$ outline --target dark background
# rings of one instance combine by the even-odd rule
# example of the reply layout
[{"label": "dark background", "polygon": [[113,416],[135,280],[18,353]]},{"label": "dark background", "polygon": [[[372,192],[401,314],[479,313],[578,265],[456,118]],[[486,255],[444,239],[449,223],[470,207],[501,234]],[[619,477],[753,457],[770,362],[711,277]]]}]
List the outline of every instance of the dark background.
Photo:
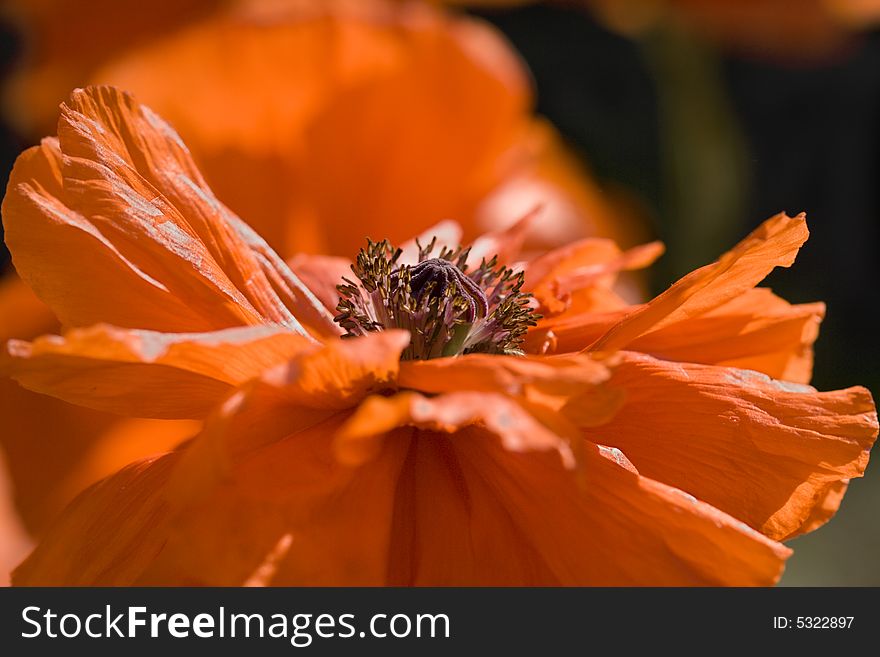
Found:
[{"label": "dark background", "polygon": [[[766,283],[791,302],[826,301],[829,309],[817,346],[814,385],[821,390],[860,384],[880,392],[878,369],[878,217],[880,206],[880,32],[857,35],[844,51],[818,61],[783,61],[724,52],[685,35],[659,33],[632,41],[608,32],[581,11],[547,7],[486,11],[479,14],[504,31],[532,69],[540,113],[550,118],[605,184],[625,187],[639,202],[652,234],[667,243],[668,253],[653,270],[652,291],[661,291],[682,274],[711,261],[765,219],[780,211],[807,212],[812,236],[792,269],[774,272]],[[840,511],[827,527],[792,542],[794,550],[783,585],[880,585],[880,522],[880,472],[875,464],[863,480],[854,482]],[[4,184],[16,156],[27,144],[7,123],[0,123],[0,175]],[[9,27],[0,28],[0,74],[7,75],[18,53],[17,37]],[[8,253],[0,250],[0,269],[8,267]]]}]

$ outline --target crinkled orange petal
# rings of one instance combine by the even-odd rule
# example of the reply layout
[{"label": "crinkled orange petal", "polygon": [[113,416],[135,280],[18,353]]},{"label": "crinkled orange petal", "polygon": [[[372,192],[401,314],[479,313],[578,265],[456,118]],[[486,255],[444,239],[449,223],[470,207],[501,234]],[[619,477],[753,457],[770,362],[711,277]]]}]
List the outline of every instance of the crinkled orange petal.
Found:
[{"label": "crinkled orange petal", "polygon": [[[282,510],[293,540],[270,584],[285,586],[310,585],[338,586],[387,585],[391,550],[394,499],[397,492],[397,482],[404,467],[410,431],[402,430],[388,436],[382,450],[370,463],[360,467],[351,467],[333,460],[327,452],[327,434],[319,431],[311,441],[286,441],[248,461],[238,474],[243,490],[254,490],[257,480],[274,482],[263,489]],[[292,473],[286,463],[297,462]]]},{"label": "crinkled orange petal", "polygon": [[824,491],[817,494],[817,501],[810,515],[797,531],[792,534],[787,538],[793,538],[811,532],[827,523],[837,512],[849,485],[849,480],[839,480],[829,484]]},{"label": "crinkled orange petal", "polygon": [[[140,418],[114,418],[113,422],[107,429],[91,438],[89,444],[81,447],[81,453],[68,464],[68,470],[54,482],[48,496],[48,507],[57,513],[86,488],[106,477],[113,475],[123,467],[144,458],[173,450],[185,441],[197,435],[202,427],[202,422],[194,420],[160,420]],[[44,451],[50,446],[44,444]],[[55,447],[56,440],[51,447]]]},{"label": "crinkled orange petal", "polygon": [[[137,573],[126,571],[131,583],[239,584],[251,580],[267,555],[288,535],[295,539],[276,558],[274,581],[301,583],[382,583],[387,562],[389,530],[383,539],[376,523],[390,523],[391,496],[402,456],[380,459],[359,470],[342,465],[333,457],[331,436],[346,416],[327,406],[351,404],[395,373],[399,356],[409,337],[403,332],[386,332],[316,348],[311,346],[288,366],[269,372],[264,380],[246,387],[223,404],[200,436],[175,458],[175,467],[162,475],[163,516],[156,529],[162,536],[163,552]],[[328,516],[323,530],[314,509],[325,507],[338,509]],[[340,532],[350,537],[355,530],[364,532],[364,541],[343,541]],[[83,536],[64,536],[71,544],[87,539]],[[376,540],[376,550],[365,550],[370,540]],[[392,470],[386,473],[381,463],[388,463]],[[101,577],[116,577],[116,573],[104,573]],[[384,488],[385,502],[377,495]],[[337,533],[332,539],[323,532]],[[133,516],[145,517],[132,509]],[[375,567],[366,568],[365,559]]]},{"label": "crinkled orange petal", "polygon": [[398,374],[401,354],[410,341],[409,332],[401,330],[389,330],[369,334],[362,337],[329,342],[321,347],[308,351],[264,375],[264,380],[279,387],[280,391],[289,402],[309,408],[340,410],[351,407],[369,394],[394,385]]},{"label": "crinkled orange petal", "polygon": [[590,388],[608,380],[611,374],[604,363],[582,354],[573,354],[550,357],[536,357],[510,358],[481,354],[469,354],[458,357],[401,362],[398,383],[401,388],[430,393],[447,393],[460,391],[493,392],[515,396],[524,396],[529,389],[545,394],[567,396],[581,389]]},{"label": "crinkled orange petal", "polygon": [[[499,499],[497,491],[480,475],[474,476],[473,470],[467,471],[458,444],[464,441],[496,441],[496,436],[475,428],[466,428],[452,435],[420,430],[413,433],[397,485],[393,509],[393,530],[389,557],[388,584],[396,586],[413,585],[463,586],[528,584],[557,585],[561,582],[547,565],[535,548],[529,529],[520,526]],[[571,471],[564,471],[561,475],[571,477]]]},{"label": "crinkled orange petal", "polygon": [[798,383],[809,383],[812,375],[813,349],[825,311],[824,303],[801,304],[793,305],[776,296],[767,288],[755,288],[726,304],[703,315],[685,320],[648,333],[632,341],[627,349],[649,354],[665,360],[721,365],[758,371],[776,379]]},{"label": "crinkled orange petal", "polygon": [[4,377],[0,379],[0,415],[3,425],[0,440],[5,451],[16,493],[15,501],[24,522],[32,533],[37,534],[47,521],[62,509],[53,502],[60,483],[64,481],[94,440],[119,418],[97,413],[25,389],[11,379]]},{"label": "crinkled orange petal", "polygon": [[226,477],[233,462],[240,455],[323,422],[338,412],[353,408],[367,396],[389,389],[397,375],[400,355],[410,339],[403,330],[372,333],[365,337],[331,343],[304,351],[286,363],[266,371],[260,379],[251,382],[225,400],[209,418],[204,431],[188,448],[170,485],[179,500],[197,499]]},{"label": "crinkled orange petal", "polygon": [[63,336],[45,336],[30,343],[14,340],[9,342],[0,361],[0,368],[27,388],[93,409],[137,417],[170,418],[202,418],[236,386],[261,374],[265,369],[284,362],[312,345],[310,340],[279,327],[245,327],[201,334],[170,334],[97,325],[86,329],[74,329]]},{"label": "crinkled orange petal", "polygon": [[718,261],[694,271],[681,279],[653,300],[633,311],[596,341],[591,348],[597,350],[611,350],[623,348],[637,338],[650,330],[656,330],[680,320],[702,314],[729,302],[752,288],[778,266],[788,267],[792,264],[797,252],[809,235],[803,213],[792,219],[782,212],[766,221],[730,251],[720,257]]},{"label": "crinkled orange petal", "polygon": [[[389,440],[382,456],[361,469],[343,465],[333,459],[328,434],[334,427],[332,420],[262,447],[238,462],[223,481],[209,490],[204,498],[178,505],[167,485],[179,458],[173,455],[131,466],[85,493],[71,506],[34,553],[16,573],[16,584],[93,585],[141,584],[146,585],[237,585],[254,583],[290,585],[329,585],[380,584],[386,583],[394,493],[405,454],[406,440]],[[92,540],[101,541],[101,557],[94,558]],[[265,573],[268,558],[275,560],[270,573]],[[123,556],[132,549],[139,551],[135,558]]]},{"label": "crinkled orange petal", "polygon": [[373,458],[383,447],[382,436],[400,426],[412,426],[428,431],[452,433],[462,428],[478,424],[499,437],[506,449],[513,451],[556,450],[569,466],[573,466],[573,457],[568,443],[545,427],[514,401],[500,394],[465,391],[449,393],[433,397],[427,397],[415,392],[402,392],[392,397],[374,396],[364,401],[337,434],[335,446],[338,458],[345,463],[360,464]]},{"label": "crinkled orange petal", "polygon": [[[273,322],[304,333],[289,307],[292,295],[309,296],[304,289],[289,289],[298,282],[283,263],[246,227],[214,198],[177,134],[154,113],[125,94],[107,86],[77,90],[62,108],[58,141],[50,139],[21,155],[12,173],[3,206],[5,237],[18,272],[66,325],[85,325],[102,321],[130,327],[172,331],[205,331],[232,326]],[[316,301],[312,312],[325,312]],[[309,306],[314,299],[305,298],[300,305]]]},{"label": "crinkled orange petal", "polygon": [[679,488],[741,520],[778,541],[796,534],[810,520],[817,504],[824,502],[830,484],[862,475],[868,461],[868,452],[877,435],[877,415],[871,395],[864,387],[821,393],[807,386],[773,380],[756,372],[731,368],[668,362],[625,351],[608,384],[624,391],[624,407],[605,424],[587,432],[596,441],[619,448],[643,475]]},{"label": "crinkled orange petal", "polygon": [[[35,535],[39,535],[46,522],[55,516],[84,488],[138,459],[170,449],[198,432],[199,423],[188,420],[156,420],[121,418],[66,403],[46,395],[31,392],[10,379],[3,378],[0,382],[0,415],[3,419],[3,430],[0,434],[0,443],[6,451],[10,475],[15,486],[15,503],[25,525]],[[0,344],[11,338],[27,339],[58,330],[57,321],[52,313],[20,279],[10,274],[0,284]]]},{"label": "crinkled orange petal", "polygon": [[[632,341],[627,348],[666,360],[728,366],[755,370],[777,379],[808,384],[812,375],[813,348],[824,313],[824,303],[791,305],[765,288],[755,288],[744,293],[739,297],[702,315],[685,319],[648,332]],[[626,310],[606,313],[565,314],[541,321],[526,337],[525,349],[529,352],[576,352],[588,347],[624,317]]]},{"label": "crinkled orange petal", "polygon": [[790,551],[724,514],[676,490],[637,475],[618,464],[612,451],[589,446],[583,486],[555,453],[542,451],[523,453],[509,451],[498,437],[480,427],[468,427],[449,435],[420,430],[413,434],[397,491],[388,583],[398,585],[766,585],[775,582]]}]

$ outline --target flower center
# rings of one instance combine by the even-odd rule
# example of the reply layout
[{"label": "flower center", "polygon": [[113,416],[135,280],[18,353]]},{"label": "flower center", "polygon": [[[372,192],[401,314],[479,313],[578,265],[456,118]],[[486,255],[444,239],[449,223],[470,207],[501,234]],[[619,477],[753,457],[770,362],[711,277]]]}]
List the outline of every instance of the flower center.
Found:
[{"label": "flower center", "polygon": [[397,265],[402,250],[395,249],[386,241],[376,243],[369,241],[366,249],[361,250],[352,269],[358,281],[343,278],[344,284],[337,286],[340,296],[335,321],[346,330],[344,338],[359,336],[373,331],[400,328],[410,331],[412,341],[402,355],[403,360],[427,359],[479,352],[485,353],[522,354],[521,347],[526,331],[540,318],[531,308],[529,295],[521,292],[523,274],[497,264],[497,257],[482,261],[479,267],[470,272],[467,264],[469,249],[442,249],[437,257],[430,257],[436,246],[436,238],[426,247],[419,246],[419,262],[414,265]]},{"label": "flower center", "polygon": [[[418,306],[427,298],[430,306],[430,296],[445,297],[460,296],[467,305],[462,317],[471,324],[478,318],[485,318],[489,312],[488,301],[483,290],[450,261],[439,258],[431,258],[417,264],[409,270],[410,282],[410,293]],[[401,269],[392,274],[392,284],[400,284]]]}]

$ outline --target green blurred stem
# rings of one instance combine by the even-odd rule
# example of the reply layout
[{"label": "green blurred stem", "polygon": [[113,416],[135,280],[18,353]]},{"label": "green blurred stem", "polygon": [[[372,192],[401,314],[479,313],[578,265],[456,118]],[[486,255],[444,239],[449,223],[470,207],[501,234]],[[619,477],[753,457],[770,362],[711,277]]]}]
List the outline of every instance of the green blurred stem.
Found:
[{"label": "green blurred stem", "polygon": [[659,102],[663,203],[661,235],[667,245],[667,257],[661,260],[665,269],[659,273],[667,282],[711,261],[742,237],[748,189],[748,159],[745,141],[725,89],[716,52],[684,30],[669,23],[642,38],[643,54],[655,81]]}]

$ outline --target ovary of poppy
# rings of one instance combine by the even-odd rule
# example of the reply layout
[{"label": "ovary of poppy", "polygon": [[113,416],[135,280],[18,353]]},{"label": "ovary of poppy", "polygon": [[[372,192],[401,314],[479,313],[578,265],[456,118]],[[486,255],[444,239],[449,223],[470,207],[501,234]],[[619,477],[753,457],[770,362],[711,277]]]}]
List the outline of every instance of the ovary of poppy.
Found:
[{"label": "ovary of poppy", "polygon": [[[783,352],[802,359],[814,336],[793,332],[769,359],[759,339],[736,342],[735,358],[751,357],[752,371],[724,365],[723,343],[697,342],[675,360],[636,350],[638,342],[676,329],[690,331],[707,317],[720,321],[723,335],[748,318],[766,327],[787,319],[775,297],[749,309],[735,304],[776,266],[789,266],[807,235],[804,217],[774,216],[714,263],[691,273],[648,304],[631,307],[607,290],[616,271],[651,261],[656,246],[623,253],[606,245],[580,244],[535,262],[533,276],[516,279],[542,293],[551,314],[531,330],[542,334],[531,356],[484,353],[400,361],[412,338],[392,323],[360,337],[340,341],[321,321],[327,310],[303,281],[320,281],[321,259],[300,259],[301,279],[212,195],[176,134],[154,113],[111,87],[77,91],[63,110],[58,137],[20,156],[3,207],[4,226],[19,274],[76,327],[61,336],[8,342],[0,367],[28,388],[100,410],[162,418],[207,419],[201,435],[173,452],[134,463],[79,495],[14,575],[18,584],[772,584],[791,551],[777,541],[815,528],[832,515],[849,480],[862,475],[878,428],[871,394],[861,387],[821,394],[803,383],[769,378]],[[599,299],[603,326],[571,337],[563,354],[542,322],[589,321],[592,300]],[[197,304],[201,316],[153,312],[121,293],[128,288],[159,295],[170,305]],[[474,253],[492,249],[514,260],[523,233],[518,226],[476,241]],[[77,237],[82,257],[62,257],[60,235]],[[96,294],[114,284],[113,305],[103,306]],[[407,244],[400,262],[416,262],[420,249]],[[338,272],[338,261],[328,260],[327,275]],[[606,291],[598,296],[583,293],[590,285]],[[448,224],[440,229],[451,240],[456,234]],[[528,273],[529,260],[513,266]]]}]

